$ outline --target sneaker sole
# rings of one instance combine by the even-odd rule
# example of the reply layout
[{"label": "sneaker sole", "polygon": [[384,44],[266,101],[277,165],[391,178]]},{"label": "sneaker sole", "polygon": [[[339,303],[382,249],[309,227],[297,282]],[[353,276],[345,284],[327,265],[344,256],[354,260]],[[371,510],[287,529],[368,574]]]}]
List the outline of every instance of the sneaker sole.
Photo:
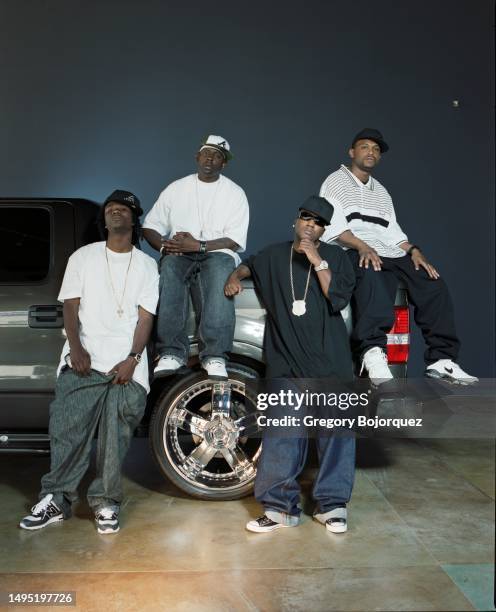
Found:
[{"label": "sneaker sole", "polygon": [[253,527],[246,525],[245,527],[248,531],[256,533],[263,533],[268,532],[266,533],[282,528],[289,528],[298,526],[296,525],[287,525],[278,523],[278,524],[268,528],[257,527]]},{"label": "sneaker sole", "polygon": [[108,528],[97,526],[97,529],[98,533],[103,534],[111,534],[119,532],[120,528],[120,526],[117,526],[117,528],[108,527],[110,528]]},{"label": "sneaker sole", "polygon": [[178,368],[173,370],[159,370],[155,372],[154,370],[153,375],[153,379],[171,376],[176,374],[179,373],[185,369],[184,366],[182,366]]},{"label": "sneaker sole", "polygon": [[477,380],[471,381],[467,381],[459,379],[452,377],[447,374],[443,374],[436,371],[432,371],[426,370],[425,376],[437,380],[443,380],[452,384],[456,385],[467,386],[475,384],[479,381]]},{"label": "sneaker sole", "polygon": [[63,515],[59,517],[54,517],[50,519],[46,522],[42,524],[38,525],[31,526],[23,525],[22,520],[19,526],[21,528],[27,530],[38,530],[43,528],[49,525],[50,524],[57,522],[62,522],[64,519]]},{"label": "sneaker sole", "polygon": [[332,533],[344,533],[348,530],[347,525],[345,526],[330,527],[330,526],[326,524],[326,530]]}]

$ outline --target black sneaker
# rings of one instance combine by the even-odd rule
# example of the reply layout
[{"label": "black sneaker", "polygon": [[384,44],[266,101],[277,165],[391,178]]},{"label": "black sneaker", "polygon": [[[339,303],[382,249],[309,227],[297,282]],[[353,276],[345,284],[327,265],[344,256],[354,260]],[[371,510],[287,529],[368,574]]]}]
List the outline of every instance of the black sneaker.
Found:
[{"label": "black sneaker", "polygon": [[95,516],[95,520],[97,527],[98,533],[102,534],[106,534],[117,533],[120,528],[117,513],[110,508],[103,508],[98,510]]},{"label": "black sneaker", "polygon": [[265,515],[263,515],[257,519],[249,521],[246,525],[246,529],[250,531],[260,533],[269,532],[281,528],[289,527],[293,526],[280,523],[273,521]]},{"label": "black sneaker", "polygon": [[56,503],[52,501],[53,497],[53,494],[48,494],[37,504],[31,508],[31,515],[24,517],[21,521],[19,525],[21,528],[29,530],[35,530],[40,529],[52,523],[64,520],[64,516],[62,511]]}]

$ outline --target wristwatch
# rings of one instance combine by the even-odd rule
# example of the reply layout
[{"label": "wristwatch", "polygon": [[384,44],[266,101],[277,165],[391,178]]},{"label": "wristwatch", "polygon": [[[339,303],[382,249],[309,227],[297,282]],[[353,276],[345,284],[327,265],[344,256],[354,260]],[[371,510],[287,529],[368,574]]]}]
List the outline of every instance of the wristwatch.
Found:
[{"label": "wristwatch", "polygon": [[412,245],[407,251],[407,255],[411,256],[414,249],[417,249],[419,251],[421,250],[419,246],[415,245]]},{"label": "wristwatch", "polygon": [[316,272],[328,269],[329,267],[328,263],[326,260],[322,260],[320,264],[318,266],[314,266],[314,269]]},{"label": "wristwatch", "polygon": [[130,353],[129,353],[128,357],[132,357],[137,363],[138,364],[140,363],[142,358],[142,353],[132,352]]},{"label": "wristwatch", "polygon": [[207,252],[207,242],[205,241],[200,241],[199,252],[199,253],[204,254]]}]

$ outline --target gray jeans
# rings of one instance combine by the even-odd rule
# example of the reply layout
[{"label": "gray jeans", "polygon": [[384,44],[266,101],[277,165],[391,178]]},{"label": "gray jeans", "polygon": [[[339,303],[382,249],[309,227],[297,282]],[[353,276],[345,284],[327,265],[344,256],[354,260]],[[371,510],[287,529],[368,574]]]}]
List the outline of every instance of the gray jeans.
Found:
[{"label": "gray jeans", "polygon": [[51,469],[41,480],[40,499],[50,492],[67,519],[71,514],[71,505],[77,498],[77,488],[89,466],[93,439],[98,426],[98,435],[96,464],[97,474],[87,492],[88,503],[94,511],[104,507],[112,507],[117,513],[122,499],[121,467],[135,429],[143,415],[146,403],[146,390],[133,380],[126,385],[111,385],[112,376],[92,370],[88,377],[79,376],[69,369],[65,369],[57,379],[55,399],[50,406]]}]

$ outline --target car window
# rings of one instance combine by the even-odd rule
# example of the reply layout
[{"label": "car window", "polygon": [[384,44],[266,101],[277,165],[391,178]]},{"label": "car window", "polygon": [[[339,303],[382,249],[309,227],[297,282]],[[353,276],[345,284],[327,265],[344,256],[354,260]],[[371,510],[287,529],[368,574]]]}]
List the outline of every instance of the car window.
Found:
[{"label": "car window", "polygon": [[48,209],[17,206],[0,206],[0,283],[29,283],[42,281],[48,274],[50,263],[50,245],[51,223],[50,213]]}]

